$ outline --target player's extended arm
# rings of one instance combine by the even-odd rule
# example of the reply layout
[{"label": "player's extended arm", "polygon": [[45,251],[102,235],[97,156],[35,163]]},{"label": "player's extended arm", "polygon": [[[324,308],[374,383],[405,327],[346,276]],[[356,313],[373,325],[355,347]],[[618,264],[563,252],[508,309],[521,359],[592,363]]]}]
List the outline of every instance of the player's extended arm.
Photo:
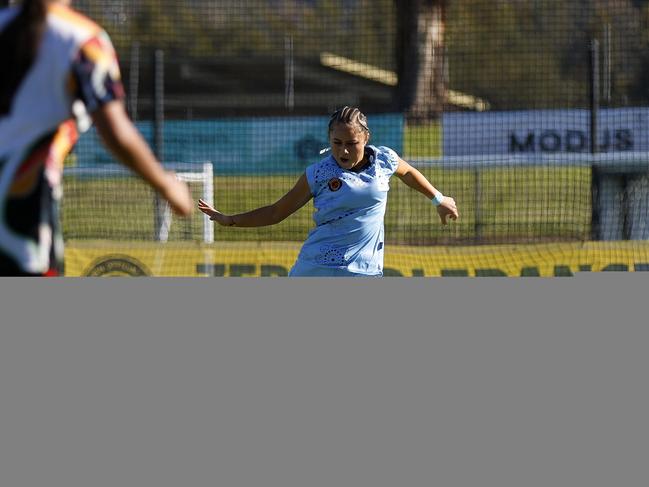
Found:
[{"label": "player's extended arm", "polygon": [[[441,194],[426,178],[420,171],[413,167],[405,161],[399,158],[399,164],[395,174],[408,186],[423,194],[429,199],[434,199],[436,195]],[[437,207],[437,211],[443,224],[447,224],[447,217],[456,220],[459,215],[454,199],[448,196],[444,196],[442,202]]]},{"label": "player's extended arm", "polygon": [[208,215],[211,219],[224,226],[251,227],[256,227],[272,225],[279,223],[302,207],[311,199],[312,195],[305,174],[303,174],[298,180],[292,189],[286,193],[283,197],[273,204],[258,208],[247,212],[234,215],[226,215],[213,208],[202,200],[199,200],[198,205],[199,210]]},{"label": "player's extended arm", "polygon": [[189,215],[193,209],[192,199],[186,184],[176,179],[173,173],[166,172],[128,116],[121,100],[114,100],[98,108],[92,115],[93,121],[102,140],[114,156],[148,182],[161,196],[167,200],[175,213],[184,216]]}]

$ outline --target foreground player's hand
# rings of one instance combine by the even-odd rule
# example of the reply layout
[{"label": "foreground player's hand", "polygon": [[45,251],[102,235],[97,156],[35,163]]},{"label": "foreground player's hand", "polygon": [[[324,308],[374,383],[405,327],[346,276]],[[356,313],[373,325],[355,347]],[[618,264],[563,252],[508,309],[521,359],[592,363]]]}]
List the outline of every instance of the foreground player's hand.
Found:
[{"label": "foreground player's hand", "polygon": [[225,226],[232,226],[233,224],[232,217],[223,214],[211,206],[203,200],[199,198],[198,203],[198,209],[202,212],[210,217],[210,220],[215,221],[220,225]]},{"label": "foreground player's hand", "polygon": [[459,216],[455,201],[452,197],[445,196],[441,204],[436,208],[441,220],[442,224],[445,225],[447,224],[447,219],[449,218],[455,221]]},{"label": "foreground player's hand", "polygon": [[193,201],[188,187],[186,183],[177,179],[176,175],[172,171],[167,174],[167,183],[162,192],[162,196],[169,202],[170,206],[175,213],[180,216],[187,216],[191,214],[193,210]]}]

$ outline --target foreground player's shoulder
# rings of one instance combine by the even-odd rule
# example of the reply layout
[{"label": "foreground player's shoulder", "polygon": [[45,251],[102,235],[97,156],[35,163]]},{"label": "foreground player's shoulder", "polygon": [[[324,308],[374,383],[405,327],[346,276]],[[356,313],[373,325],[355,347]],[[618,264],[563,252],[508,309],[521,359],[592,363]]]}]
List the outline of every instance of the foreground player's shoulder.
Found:
[{"label": "foreground player's shoulder", "polygon": [[69,24],[79,29],[92,33],[96,33],[102,30],[101,26],[91,19],[79,12],[65,5],[55,2],[50,5],[48,12],[50,17],[56,22],[61,22]]}]

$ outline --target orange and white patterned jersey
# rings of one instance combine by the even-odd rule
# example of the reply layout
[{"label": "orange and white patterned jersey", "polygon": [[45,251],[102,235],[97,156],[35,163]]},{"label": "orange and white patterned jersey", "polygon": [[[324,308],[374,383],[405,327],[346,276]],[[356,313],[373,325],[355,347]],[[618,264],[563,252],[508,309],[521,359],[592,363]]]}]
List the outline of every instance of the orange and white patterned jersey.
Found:
[{"label": "orange and white patterned jersey", "polygon": [[[117,56],[108,35],[99,25],[74,10],[54,2],[48,8],[46,27],[36,59],[15,93],[9,113],[0,115],[0,264],[10,262],[23,272],[41,274],[61,272],[63,243],[58,220],[58,206],[61,195],[63,161],[77,140],[79,131],[89,128],[88,116],[104,104],[124,96]],[[0,10],[0,32],[17,15],[19,8],[14,7]]]}]

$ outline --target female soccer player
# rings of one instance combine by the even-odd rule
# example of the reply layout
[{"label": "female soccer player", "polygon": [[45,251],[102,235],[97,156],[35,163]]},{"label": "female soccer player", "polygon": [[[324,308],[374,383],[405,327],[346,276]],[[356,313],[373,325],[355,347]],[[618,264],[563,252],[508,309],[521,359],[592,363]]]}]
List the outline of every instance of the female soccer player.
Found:
[{"label": "female soccer player", "polygon": [[90,116],[105,144],[120,161],[135,171],[166,199],[177,214],[184,216],[192,211],[193,203],[187,186],[163,169],[126,113],[123,102],[124,95],[117,58],[110,40],[102,28],[89,19],[69,8],[70,0],[24,0],[21,5],[0,10],[0,152],[0,275],[60,275],[62,271],[63,245],[58,215],[61,192],[63,160],[78,138],[78,127]]},{"label": "female soccer player", "polygon": [[224,215],[200,199],[197,208],[222,226],[255,227],[279,223],[314,198],[316,226],[309,234],[288,276],[383,276],[384,218],[390,177],[395,174],[408,186],[422,193],[433,202],[444,225],[448,218],[455,220],[459,217],[454,200],[435,189],[421,173],[399,157],[391,148],[368,145],[370,134],[366,116],[357,108],[345,106],[331,116],[328,129],[332,155],[309,166],[291,190],[274,204],[236,215]]}]

